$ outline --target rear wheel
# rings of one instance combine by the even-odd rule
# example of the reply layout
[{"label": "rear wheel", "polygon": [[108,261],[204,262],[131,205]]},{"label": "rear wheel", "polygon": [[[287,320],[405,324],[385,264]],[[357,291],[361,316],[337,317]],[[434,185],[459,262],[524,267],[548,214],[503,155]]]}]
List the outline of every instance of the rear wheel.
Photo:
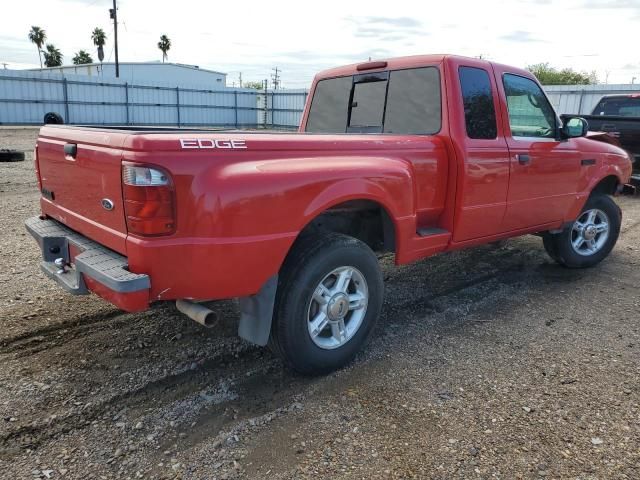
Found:
[{"label": "rear wheel", "polygon": [[619,208],[609,196],[603,195],[595,195],[589,198],[578,218],[571,227],[558,234],[546,234],[543,238],[545,248],[550,256],[561,265],[571,268],[584,268],[594,266],[607,257],[617,242],[621,223],[621,213]]},{"label": "rear wheel", "polygon": [[271,332],[270,344],[275,352],[281,355],[287,365],[302,374],[320,374],[329,372],[343,366],[351,360],[370,338],[380,313],[384,288],[380,269],[375,254],[366,244],[354,238],[339,234],[329,234],[319,237],[310,237],[299,240],[288,257],[281,272],[276,301],[274,322]]}]

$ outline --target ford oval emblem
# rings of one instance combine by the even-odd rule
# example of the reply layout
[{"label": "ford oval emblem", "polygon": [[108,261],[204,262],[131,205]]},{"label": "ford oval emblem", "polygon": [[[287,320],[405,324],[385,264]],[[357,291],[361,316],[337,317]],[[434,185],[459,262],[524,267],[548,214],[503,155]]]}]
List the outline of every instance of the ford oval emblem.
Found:
[{"label": "ford oval emblem", "polygon": [[106,210],[110,211],[114,209],[114,205],[113,201],[107,198],[105,198],[101,200],[102,207]]}]

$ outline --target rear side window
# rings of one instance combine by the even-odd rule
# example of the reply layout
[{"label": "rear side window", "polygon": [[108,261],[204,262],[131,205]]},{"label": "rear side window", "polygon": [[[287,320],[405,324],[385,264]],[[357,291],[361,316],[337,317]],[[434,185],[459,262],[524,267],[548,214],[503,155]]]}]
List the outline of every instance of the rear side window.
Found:
[{"label": "rear side window", "polygon": [[495,139],[497,136],[496,115],[492,93],[490,78],[486,70],[480,68],[468,67],[459,67],[459,77],[462,94],[465,116],[465,120],[467,136],[472,139]]},{"label": "rear side window", "polygon": [[311,105],[305,131],[321,133],[380,133],[413,134],[435,134],[441,129],[441,98],[439,70],[435,67],[420,68],[368,74],[322,80],[317,84]]}]

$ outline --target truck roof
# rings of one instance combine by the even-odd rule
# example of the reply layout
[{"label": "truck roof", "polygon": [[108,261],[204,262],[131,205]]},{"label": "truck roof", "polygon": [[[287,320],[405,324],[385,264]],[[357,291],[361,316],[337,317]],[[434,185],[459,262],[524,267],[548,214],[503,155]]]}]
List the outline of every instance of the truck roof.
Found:
[{"label": "truck roof", "polygon": [[602,95],[601,100],[605,99],[618,98],[640,98],[640,93],[636,92],[629,92],[631,93],[623,94],[614,94]]},{"label": "truck roof", "polygon": [[374,60],[346,65],[327,69],[318,73],[314,80],[325,78],[344,76],[371,71],[390,70],[419,67],[428,64],[437,64],[445,62],[450,59],[455,59],[462,60],[466,63],[483,68],[487,68],[491,65],[499,65],[512,72],[522,74],[523,76],[532,77],[531,73],[525,70],[481,59],[449,54],[428,54],[424,55],[419,55],[398,57]]}]

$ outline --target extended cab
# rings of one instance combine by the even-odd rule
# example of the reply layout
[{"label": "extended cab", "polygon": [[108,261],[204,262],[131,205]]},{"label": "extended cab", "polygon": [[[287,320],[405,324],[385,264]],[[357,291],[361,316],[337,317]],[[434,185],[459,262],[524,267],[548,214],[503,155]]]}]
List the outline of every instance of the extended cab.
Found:
[{"label": "extended cab", "polygon": [[126,311],[145,310],[153,302],[175,300],[180,311],[207,325],[213,312],[198,302],[239,297],[240,310],[239,335],[259,345],[269,344],[293,368],[304,373],[326,372],[346,364],[367,341],[380,313],[384,288],[375,251],[394,251],[396,263],[403,264],[435,254],[526,234],[540,234],[550,256],[570,268],[592,267],[608,255],[617,241],[622,213],[610,197],[621,191],[632,173],[629,155],[619,147],[585,138],[587,123],[579,117],[559,119],[535,78],[526,71],[486,61],[455,56],[429,55],[370,62],[327,70],[315,76],[298,133],[255,133],[227,131],[67,126],[44,126],[38,139],[35,160],[41,193],[41,215],[25,222],[43,251],[42,270],[72,294],[94,293]]}]

